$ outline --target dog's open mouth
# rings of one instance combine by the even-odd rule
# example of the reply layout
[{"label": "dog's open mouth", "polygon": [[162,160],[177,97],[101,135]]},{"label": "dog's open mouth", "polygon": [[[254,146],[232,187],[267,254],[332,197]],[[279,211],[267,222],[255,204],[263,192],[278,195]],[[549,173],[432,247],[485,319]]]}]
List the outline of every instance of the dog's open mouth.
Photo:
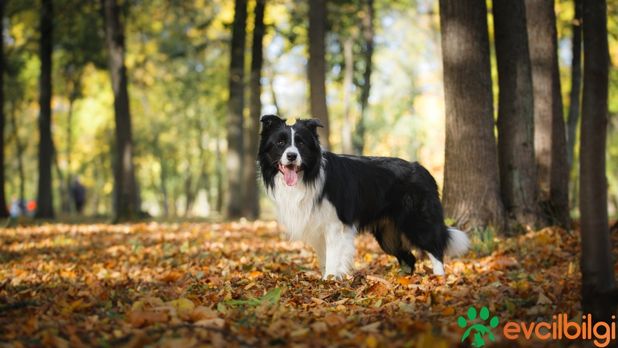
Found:
[{"label": "dog's open mouth", "polygon": [[298,174],[301,170],[301,167],[293,164],[285,165],[279,163],[278,167],[279,171],[283,174],[284,178],[284,180],[288,186],[295,186],[298,180]]}]

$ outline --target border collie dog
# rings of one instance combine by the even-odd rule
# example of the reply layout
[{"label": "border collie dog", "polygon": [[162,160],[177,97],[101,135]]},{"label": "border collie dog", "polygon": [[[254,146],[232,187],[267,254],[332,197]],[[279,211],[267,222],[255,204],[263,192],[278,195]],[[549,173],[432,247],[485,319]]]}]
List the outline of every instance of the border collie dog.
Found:
[{"label": "border collie dog", "polygon": [[416,260],[410,249],[415,247],[425,251],[432,262],[434,275],[444,275],[443,255],[455,256],[465,253],[470,245],[465,233],[445,225],[436,182],[429,172],[421,165],[396,158],[339,155],[323,150],[320,145],[316,128],[322,126],[317,119],[299,120],[292,126],[286,125],[285,120],[273,115],[265,115],[261,117],[262,128],[258,156],[258,161],[267,193],[275,203],[279,221],[285,226],[291,239],[304,241],[315,249],[324,279],[331,275],[340,278],[352,270],[355,248],[354,239],[358,231],[370,231],[385,252],[396,257],[404,271],[413,272]]}]

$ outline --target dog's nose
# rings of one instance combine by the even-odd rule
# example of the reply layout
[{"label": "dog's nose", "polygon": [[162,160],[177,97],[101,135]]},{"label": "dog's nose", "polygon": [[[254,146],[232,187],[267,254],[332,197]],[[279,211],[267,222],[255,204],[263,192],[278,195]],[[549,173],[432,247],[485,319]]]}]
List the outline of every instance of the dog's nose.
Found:
[{"label": "dog's nose", "polygon": [[297,153],[292,152],[288,152],[290,153],[287,153],[287,157],[288,161],[292,162],[296,160],[297,156],[298,156]]}]

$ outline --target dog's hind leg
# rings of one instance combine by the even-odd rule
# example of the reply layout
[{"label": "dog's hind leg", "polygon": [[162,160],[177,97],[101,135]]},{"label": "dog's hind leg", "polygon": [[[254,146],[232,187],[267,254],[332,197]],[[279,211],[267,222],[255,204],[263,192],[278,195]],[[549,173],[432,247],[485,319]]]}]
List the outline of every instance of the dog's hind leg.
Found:
[{"label": "dog's hind leg", "polygon": [[415,266],[416,260],[415,256],[409,251],[407,251],[402,249],[394,256],[396,256],[401,268],[402,272],[408,274],[412,274],[414,270]]},{"label": "dog's hind leg", "polygon": [[441,256],[439,259],[430,252],[427,252],[427,254],[432,263],[432,268],[434,276],[435,275],[444,275],[445,273],[443,264]]},{"label": "dog's hind leg", "polygon": [[402,272],[410,274],[414,271],[416,259],[409,249],[411,249],[409,243],[402,242],[402,236],[391,222],[384,220],[373,227],[372,232],[382,250],[388,254],[396,257],[400,265]]}]

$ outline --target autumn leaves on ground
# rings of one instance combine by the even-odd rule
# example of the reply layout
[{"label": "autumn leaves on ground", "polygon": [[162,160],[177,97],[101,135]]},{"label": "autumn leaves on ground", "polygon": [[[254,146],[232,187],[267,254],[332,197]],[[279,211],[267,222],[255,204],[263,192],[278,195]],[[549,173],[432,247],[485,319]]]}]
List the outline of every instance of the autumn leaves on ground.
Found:
[{"label": "autumn leaves on ground", "polygon": [[575,317],[579,310],[578,234],[556,229],[546,229],[476,247],[465,257],[446,262],[447,277],[433,277],[428,260],[419,261],[414,275],[401,275],[395,259],[384,254],[369,234],[357,238],[356,274],[341,281],[319,279],[317,262],[311,248],[287,241],[274,222],[240,222],[220,224],[59,225],[0,229],[0,341],[13,346],[128,346],[133,347],[146,345],[187,347],[208,344],[216,346],[268,346],[304,344],[315,346],[389,346],[448,347],[458,342],[464,330],[457,326],[457,318],[471,306],[487,306],[503,323],[508,320],[532,321],[563,312]]}]

